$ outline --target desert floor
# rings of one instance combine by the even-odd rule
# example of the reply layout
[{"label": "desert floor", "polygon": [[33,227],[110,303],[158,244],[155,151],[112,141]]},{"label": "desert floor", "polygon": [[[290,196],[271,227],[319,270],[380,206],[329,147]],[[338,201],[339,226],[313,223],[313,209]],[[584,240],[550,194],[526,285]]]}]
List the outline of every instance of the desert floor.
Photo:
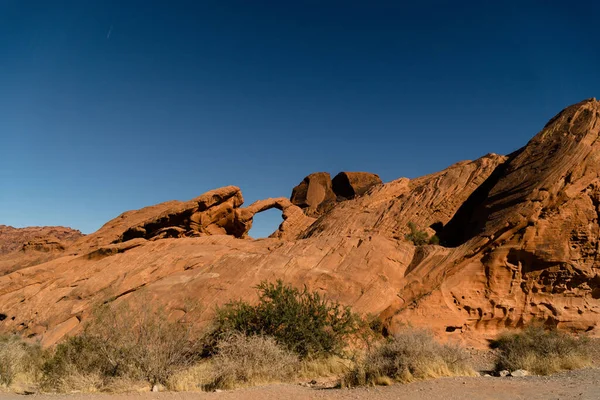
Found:
[{"label": "desert floor", "polygon": [[[600,368],[588,368],[582,370],[566,372],[547,377],[534,376],[519,378],[505,377],[445,378],[422,382],[384,387],[352,389],[335,389],[313,388],[296,384],[272,385],[212,393],[198,392],[184,392],[105,394],[34,395],[26,397],[38,400],[129,400],[133,399],[148,400],[154,399],[161,400],[245,399],[252,400],[298,399],[413,399],[417,400],[442,399],[446,400],[461,399],[507,399],[547,400],[562,399],[600,399]],[[23,400],[23,395],[0,393],[1,400]]]}]

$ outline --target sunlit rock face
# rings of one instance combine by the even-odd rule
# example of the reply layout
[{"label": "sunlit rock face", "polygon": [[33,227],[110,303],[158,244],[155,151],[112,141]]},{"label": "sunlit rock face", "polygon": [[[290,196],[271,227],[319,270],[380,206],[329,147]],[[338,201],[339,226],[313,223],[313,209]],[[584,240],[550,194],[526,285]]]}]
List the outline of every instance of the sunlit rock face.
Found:
[{"label": "sunlit rock face", "polygon": [[[352,306],[357,312],[378,314],[390,332],[407,324],[430,327],[440,337],[482,344],[501,330],[520,327],[536,320],[563,329],[600,335],[600,266],[598,262],[600,195],[600,102],[590,99],[567,108],[551,120],[525,147],[507,156],[489,154],[473,161],[461,161],[440,172],[412,180],[402,178],[383,184],[374,173],[341,172],[332,180],[328,173],[312,173],[293,189],[291,197],[260,200],[244,208],[241,190],[233,186],[216,189],[187,202],[173,201],[124,213],[86,237],[72,230],[42,232],[36,237],[0,226],[0,331],[21,333],[49,345],[78,332],[97,304],[128,302],[135,306],[142,301],[161,304],[179,316],[188,312],[198,330],[206,326],[216,306],[232,299],[255,300],[255,287],[260,281],[277,279],[323,292],[326,296]],[[247,237],[255,214],[273,208],[282,210],[282,223],[269,238],[256,240]],[[416,246],[406,238],[411,223],[429,236],[436,235],[440,243]],[[198,303],[193,312],[186,304]]]}]

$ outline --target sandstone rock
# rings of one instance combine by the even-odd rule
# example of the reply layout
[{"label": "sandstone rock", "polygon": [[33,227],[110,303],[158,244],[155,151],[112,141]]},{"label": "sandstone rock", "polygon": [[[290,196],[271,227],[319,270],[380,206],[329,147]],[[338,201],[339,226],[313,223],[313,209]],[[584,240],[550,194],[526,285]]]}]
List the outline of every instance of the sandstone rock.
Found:
[{"label": "sandstone rock", "polygon": [[50,252],[61,252],[65,250],[65,244],[56,238],[54,237],[46,237],[44,238],[37,238],[29,241],[23,244],[21,250],[24,252],[30,252],[32,251],[49,253]]},{"label": "sandstone rock", "polygon": [[315,219],[305,215],[299,207],[291,203],[291,201],[285,198],[269,198],[271,199],[259,200],[248,207],[236,210],[235,220],[238,225],[236,232],[238,232],[238,237],[246,237],[252,225],[252,219],[255,214],[274,208],[281,210],[283,221],[277,230],[270,237],[293,240],[303,231],[313,223]]},{"label": "sandstone rock", "polygon": [[493,154],[489,154],[477,160],[459,162],[440,172],[412,180],[402,178],[373,189],[368,195],[339,203],[327,214],[314,223],[303,237],[313,237],[347,235],[377,234],[401,240],[409,232],[408,223],[412,222],[422,229],[427,230],[430,235],[436,233],[432,226],[441,231],[463,204],[479,186],[483,184],[497,167],[505,161],[506,157]]},{"label": "sandstone rock", "polygon": [[[535,320],[569,330],[587,331],[598,334],[600,304],[596,289],[600,270],[596,253],[599,244],[598,211],[599,198],[600,144],[597,141],[600,132],[600,102],[588,100],[565,109],[548,123],[526,146],[509,157],[465,203],[470,205],[466,212],[458,212],[443,230],[442,236],[455,235],[461,240],[451,243],[456,247],[444,262],[443,271],[436,273],[433,266],[429,267],[429,283],[422,288],[432,295],[421,300],[416,308],[398,307],[387,311],[394,315],[389,321],[421,319],[424,311],[429,310],[429,318],[449,323],[448,315],[455,315],[457,320],[466,321],[468,329],[491,336],[506,328],[514,328]],[[432,293],[425,286],[439,285],[440,289]],[[421,261],[420,268],[428,268]]]},{"label": "sandstone rock", "polygon": [[499,371],[498,374],[499,377],[506,377],[510,375],[510,372],[507,370],[501,370],[503,371]]},{"label": "sandstone rock", "polygon": [[366,172],[342,172],[335,176],[332,182],[332,188],[334,193],[339,197],[337,198],[348,199],[363,195],[371,188],[382,184],[382,182],[378,175]]},{"label": "sandstone rock", "polygon": [[528,371],[526,370],[521,369],[513,371],[510,374],[511,377],[524,377],[530,375]]},{"label": "sandstone rock", "polygon": [[48,238],[65,243],[69,243],[83,236],[80,231],[69,228],[56,226],[57,227],[40,227],[14,228],[10,226],[0,225],[0,256],[6,254],[16,251],[21,249],[25,243],[38,240],[43,240]]},{"label": "sandstone rock", "polygon": [[309,175],[298,185],[294,188],[290,199],[293,204],[301,208],[307,216],[314,217],[321,215],[335,205],[336,197],[332,189],[332,181],[329,173],[323,172],[318,172]]},{"label": "sandstone rock", "polygon": [[[352,183],[353,198],[334,203],[326,213],[318,214],[323,202],[320,196],[308,194],[311,178],[306,184],[306,195],[298,188],[290,201],[284,198],[265,199],[242,209],[243,197],[236,186],[217,189],[188,202],[169,202],[122,214],[94,233],[65,246],[65,251],[14,251],[0,258],[0,324],[0,332],[17,332],[39,339],[47,346],[78,331],[95,303],[134,303],[145,297],[181,313],[190,297],[204,306],[191,318],[201,330],[210,320],[215,306],[232,299],[255,299],[255,286],[262,281],[280,278],[297,286],[316,290],[361,312],[377,314],[391,333],[407,324],[430,327],[441,339],[461,339],[473,345],[483,346],[500,331],[521,327],[533,321],[599,336],[600,319],[600,263],[597,256],[600,243],[600,102],[588,100],[561,111],[523,148],[508,156],[489,154],[473,161],[461,161],[440,172],[412,180],[402,178],[386,184],[375,184],[359,195],[361,186]],[[252,240],[246,238],[255,214],[270,208],[282,209],[283,223],[270,239]],[[441,245],[414,246],[405,239],[409,222],[441,238]],[[317,220],[302,212],[316,207]],[[33,257],[52,253],[52,257],[44,260]]]},{"label": "sandstone rock", "polygon": [[79,231],[63,227],[40,227],[18,228],[0,225],[0,275],[10,273],[29,266],[45,262],[60,256],[69,245],[84,235]]}]

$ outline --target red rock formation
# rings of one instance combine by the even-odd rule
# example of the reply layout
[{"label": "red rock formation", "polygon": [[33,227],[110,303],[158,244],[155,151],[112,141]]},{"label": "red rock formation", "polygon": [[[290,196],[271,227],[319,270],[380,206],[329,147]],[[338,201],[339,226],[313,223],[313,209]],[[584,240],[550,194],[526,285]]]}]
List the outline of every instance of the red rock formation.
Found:
[{"label": "red rock formation", "polygon": [[375,186],[381,185],[383,183],[378,175],[365,172],[342,172],[335,176],[332,182],[332,189],[337,196],[344,199],[348,199],[363,195],[370,189]]},{"label": "red rock formation", "polygon": [[305,177],[303,181],[293,189],[292,194],[290,199],[293,204],[303,209],[304,213],[308,216],[313,217],[317,217],[330,209],[335,205],[336,197],[332,189],[332,182],[329,173],[323,172],[317,172]]},{"label": "red rock formation", "polygon": [[20,250],[25,243],[34,240],[52,237],[59,241],[67,243],[75,240],[83,236],[83,235],[80,231],[69,228],[56,226],[54,227],[38,227],[16,228],[4,225],[0,225],[0,256],[12,252],[16,250]]},{"label": "red rock formation", "polygon": [[290,201],[301,208],[308,217],[318,217],[330,211],[338,202],[347,200],[364,194],[371,188],[382,184],[381,179],[375,174],[364,172],[340,172],[332,181],[329,173],[323,172],[317,172],[305,177],[303,181],[293,189]]},{"label": "red rock formation", "polygon": [[0,275],[6,274],[31,265],[35,265],[52,259],[61,255],[68,245],[84,235],[79,231],[64,227],[39,227],[15,228],[8,226],[0,225]]},{"label": "red rock formation", "polygon": [[274,208],[281,210],[283,221],[279,228],[269,237],[292,240],[296,238],[300,233],[311,225],[316,219],[306,216],[300,208],[293,204],[286,198],[271,199],[259,200],[248,207],[236,210],[236,221],[241,227],[240,231],[244,231],[243,237],[246,237],[252,225],[252,219],[255,214]]},{"label": "red rock formation", "polygon": [[[142,293],[180,314],[190,297],[202,303],[202,313],[194,319],[201,328],[211,316],[215,306],[233,298],[254,299],[256,283],[277,278],[324,292],[329,297],[353,306],[357,311],[379,314],[390,331],[406,323],[432,328],[439,336],[480,343],[504,329],[520,327],[536,319],[561,328],[600,334],[600,263],[597,259],[600,242],[600,102],[591,99],[568,108],[551,120],[524,148],[508,156],[490,154],[473,161],[462,161],[440,172],[412,180],[404,178],[385,184],[344,174],[354,192],[353,199],[331,203],[327,175],[310,176],[294,190],[291,202],[283,198],[262,200],[243,209],[240,189],[229,187],[210,192],[188,202],[170,202],[122,214],[96,232],[69,245],[52,259],[0,276],[0,330],[40,337],[47,346],[77,331],[96,303],[133,301]],[[254,214],[273,207],[282,210],[284,221],[270,239],[246,240]],[[405,239],[409,222],[441,240],[441,245],[415,246]],[[323,203],[331,205],[327,212],[317,212]],[[11,252],[24,257],[29,251]]]}]

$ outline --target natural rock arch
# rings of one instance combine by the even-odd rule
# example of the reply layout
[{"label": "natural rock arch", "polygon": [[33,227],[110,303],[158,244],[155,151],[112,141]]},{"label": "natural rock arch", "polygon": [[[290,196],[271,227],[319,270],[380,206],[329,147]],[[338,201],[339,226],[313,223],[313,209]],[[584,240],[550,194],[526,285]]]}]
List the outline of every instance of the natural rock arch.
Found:
[{"label": "natural rock arch", "polygon": [[316,219],[306,216],[303,212],[301,208],[293,204],[286,198],[281,197],[279,198],[270,198],[257,201],[245,208],[239,208],[235,210],[236,216],[236,229],[235,236],[245,238],[252,227],[253,219],[256,214],[273,208],[281,210],[283,221],[275,232],[268,237],[283,239],[296,239],[297,235],[313,223]]}]

